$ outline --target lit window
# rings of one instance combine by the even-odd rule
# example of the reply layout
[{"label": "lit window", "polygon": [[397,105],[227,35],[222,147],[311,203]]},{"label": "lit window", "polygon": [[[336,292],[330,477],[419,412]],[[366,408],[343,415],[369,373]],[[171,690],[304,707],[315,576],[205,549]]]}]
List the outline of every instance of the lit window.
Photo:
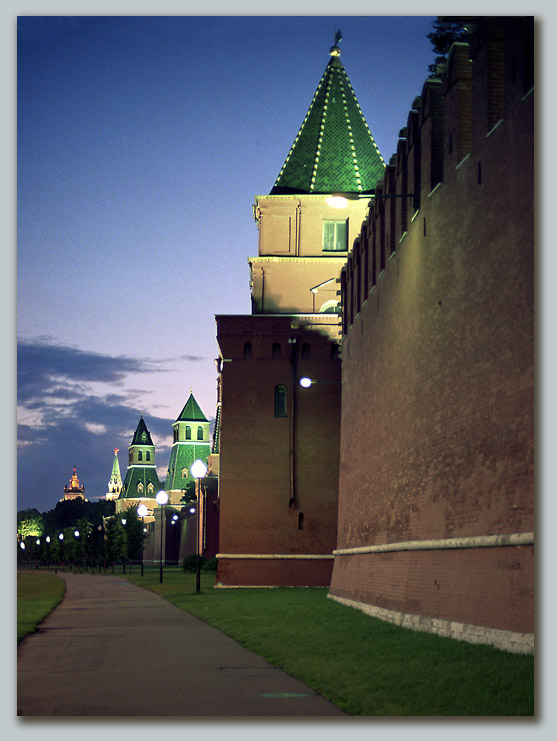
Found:
[{"label": "lit window", "polygon": [[283,385],[279,385],[275,387],[274,402],[274,417],[287,417],[287,404],[286,387]]},{"label": "lit window", "polygon": [[335,252],[342,251],[347,251],[348,247],[348,223],[345,219],[344,221],[323,221],[323,251]]},{"label": "lit window", "polygon": [[183,468],[182,471],[182,478],[187,478],[188,476],[188,470],[187,468]]}]

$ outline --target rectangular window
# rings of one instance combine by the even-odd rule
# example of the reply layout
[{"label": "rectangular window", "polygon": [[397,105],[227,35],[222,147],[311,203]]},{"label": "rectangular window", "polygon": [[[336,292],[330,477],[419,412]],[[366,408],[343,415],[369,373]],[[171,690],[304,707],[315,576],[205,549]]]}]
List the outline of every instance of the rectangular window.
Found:
[{"label": "rectangular window", "polygon": [[346,251],[348,250],[348,221],[323,221],[323,251],[331,252]]}]

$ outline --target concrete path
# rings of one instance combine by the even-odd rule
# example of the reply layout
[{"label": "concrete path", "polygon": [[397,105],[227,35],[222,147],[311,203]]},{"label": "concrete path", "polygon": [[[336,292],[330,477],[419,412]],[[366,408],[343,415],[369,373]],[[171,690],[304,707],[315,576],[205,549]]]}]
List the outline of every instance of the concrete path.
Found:
[{"label": "concrete path", "polygon": [[18,647],[18,716],[180,716],[184,717],[231,716],[255,717],[262,716],[343,716],[342,712],[299,681],[275,668],[222,633],[152,593],[116,576],[64,573],[67,589],[64,600],[43,623],[38,633],[28,636]]}]

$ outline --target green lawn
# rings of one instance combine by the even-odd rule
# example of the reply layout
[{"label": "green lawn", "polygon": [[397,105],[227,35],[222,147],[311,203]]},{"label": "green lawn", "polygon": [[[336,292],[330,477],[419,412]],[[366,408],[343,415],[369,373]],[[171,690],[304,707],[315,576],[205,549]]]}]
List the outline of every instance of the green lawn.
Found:
[{"label": "green lawn", "polygon": [[29,633],[34,632],[42,621],[62,600],[65,592],[65,581],[55,574],[43,571],[32,571],[18,570],[17,575],[17,644]]},{"label": "green lawn", "polygon": [[143,579],[138,570],[125,578],[159,594],[184,610],[205,620],[278,667],[306,683],[349,714],[368,716],[530,716],[534,714],[534,660],[532,656],[515,655],[495,649],[408,630],[386,623],[328,599],[325,588],[255,589],[213,590],[214,574],[202,574],[202,592],[195,593],[195,576],[174,568],[166,568],[161,586],[158,570],[146,570]]}]

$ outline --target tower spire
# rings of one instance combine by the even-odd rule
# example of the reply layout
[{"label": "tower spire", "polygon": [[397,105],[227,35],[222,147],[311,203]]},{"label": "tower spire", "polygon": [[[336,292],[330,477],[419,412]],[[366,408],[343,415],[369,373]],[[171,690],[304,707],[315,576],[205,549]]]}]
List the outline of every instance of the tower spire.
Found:
[{"label": "tower spire", "polygon": [[330,59],[320,81],[308,111],[272,189],[270,195],[345,193],[363,195],[374,193],[376,182],[383,177],[385,164],[374,140],[340,58],[341,51],[338,45],[343,38],[339,29],[335,35],[335,44],[330,50]]}]

